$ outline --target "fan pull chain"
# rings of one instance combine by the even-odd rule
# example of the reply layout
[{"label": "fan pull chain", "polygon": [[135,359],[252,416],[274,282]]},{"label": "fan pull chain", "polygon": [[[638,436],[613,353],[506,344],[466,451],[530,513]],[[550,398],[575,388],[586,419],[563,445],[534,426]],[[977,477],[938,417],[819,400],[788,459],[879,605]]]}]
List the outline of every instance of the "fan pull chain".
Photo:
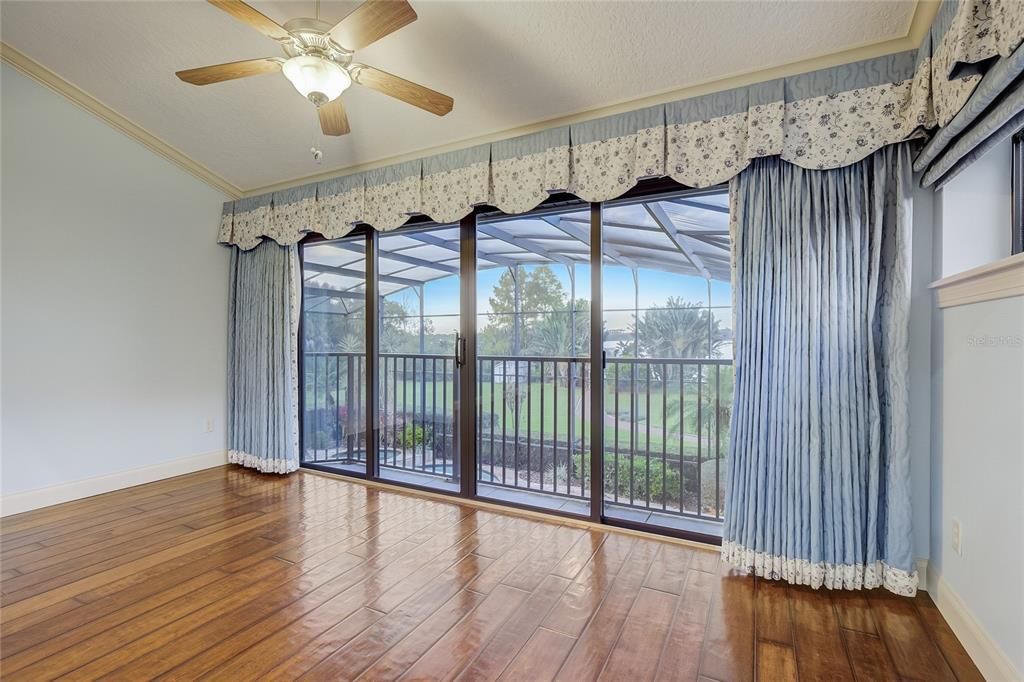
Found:
[{"label": "fan pull chain", "polygon": [[319,119],[319,110],[314,108],[313,125],[311,132],[311,144],[310,151],[314,162],[318,165],[321,165],[323,154],[319,144],[321,137],[321,133]]}]

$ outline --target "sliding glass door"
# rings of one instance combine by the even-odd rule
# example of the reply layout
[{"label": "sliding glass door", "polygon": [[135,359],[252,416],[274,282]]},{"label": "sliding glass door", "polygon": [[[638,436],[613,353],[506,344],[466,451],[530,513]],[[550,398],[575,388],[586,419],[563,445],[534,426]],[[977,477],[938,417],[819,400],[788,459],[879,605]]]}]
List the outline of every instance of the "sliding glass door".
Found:
[{"label": "sliding glass door", "polygon": [[604,348],[606,357],[604,384],[604,513],[607,518],[640,524],[716,534],[724,505],[725,465],[732,382],[730,255],[727,193],[721,191],[606,205],[602,219]]},{"label": "sliding glass door", "polygon": [[346,473],[365,473],[367,450],[366,425],[366,388],[367,372],[365,334],[366,267],[365,238],[359,237],[307,245],[303,249],[302,375],[303,379],[302,446],[301,459],[304,464],[313,464]]},{"label": "sliding glass door", "polygon": [[715,535],[723,512],[732,385],[731,300],[727,192],[721,190],[657,195],[599,205],[576,203],[519,216],[469,216],[459,225],[409,227],[304,246],[304,274],[302,430],[304,465],[619,524]]},{"label": "sliding glass door", "polygon": [[455,492],[460,492],[461,469],[457,450],[459,418],[456,412],[458,387],[457,342],[460,329],[460,251],[459,228],[450,226],[420,230],[407,230],[379,235],[377,248],[378,282],[379,355],[377,364],[379,413],[379,477],[384,480]]},{"label": "sliding glass door", "polygon": [[589,234],[588,211],[578,210],[481,222],[477,229],[478,256],[477,295],[477,494],[481,497],[581,515],[590,515],[590,483],[588,467],[590,367],[590,253],[585,235]]}]

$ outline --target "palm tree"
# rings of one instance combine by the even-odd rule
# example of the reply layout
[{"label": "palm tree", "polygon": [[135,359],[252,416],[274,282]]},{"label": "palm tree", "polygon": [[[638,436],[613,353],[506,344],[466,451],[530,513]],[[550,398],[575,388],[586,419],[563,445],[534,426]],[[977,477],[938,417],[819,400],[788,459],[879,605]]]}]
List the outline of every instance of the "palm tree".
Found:
[{"label": "palm tree", "polygon": [[629,330],[636,333],[641,354],[646,357],[669,358],[705,358],[716,357],[721,353],[721,348],[729,339],[729,332],[721,328],[720,322],[711,315],[711,311],[697,303],[688,302],[676,297],[669,297],[664,307],[656,306],[645,311]]},{"label": "palm tree", "polygon": [[550,313],[544,315],[531,326],[528,345],[530,352],[537,355],[552,356],[563,356],[568,354],[571,342],[570,335],[570,326],[568,322],[568,313]]},{"label": "palm tree", "polygon": [[[575,351],[572,355],[579,356],[585,356],[590,354],[590,338],[591,308],[589,300],[584,299],[575,301],[575,324],[576,328],[575,341]],[[602,326],[606,326],[605,322]]]}]

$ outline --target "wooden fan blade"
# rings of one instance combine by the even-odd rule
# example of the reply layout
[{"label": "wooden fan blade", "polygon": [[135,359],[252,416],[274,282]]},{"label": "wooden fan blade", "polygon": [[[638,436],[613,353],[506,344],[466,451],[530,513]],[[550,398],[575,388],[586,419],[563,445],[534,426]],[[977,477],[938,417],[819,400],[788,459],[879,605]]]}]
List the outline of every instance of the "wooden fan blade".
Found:
[{"label": "wooden fan blade", "polygon": [[340,97],[319,107],[318,112],[320,122],[323,133],[330,136],[340,136],[350,133],[349,123]]},{"label": "wooden fan blade", "polygon": [[271,58],[261,58],[190,69],[176,72],[177,77],[183,81],[195,85],[203,85],[279,71],[281,70],[281,63],[279,59]]},{"label": "wooden fan blade", "polygon": [[406,0],[367,0],[332,28],[329,33],[333,39],[343,47],[350,50],[357,50],[365,47],[385,36],[417,20],[417,15]]},{"label": "wooden fan blade", "polygon": [[278,24],[241,0],[208,0],[209,3],[231,15],[236,19],[246,24],[267,36],[278,41],[291,39],[289,33]]},{"label": "wooden fan blade", "polygon": [[352,64],[349,69],[355,82],[440,116],[444,116],[452,110],[454,102],[451,97],[378,69],[362,64]]}]

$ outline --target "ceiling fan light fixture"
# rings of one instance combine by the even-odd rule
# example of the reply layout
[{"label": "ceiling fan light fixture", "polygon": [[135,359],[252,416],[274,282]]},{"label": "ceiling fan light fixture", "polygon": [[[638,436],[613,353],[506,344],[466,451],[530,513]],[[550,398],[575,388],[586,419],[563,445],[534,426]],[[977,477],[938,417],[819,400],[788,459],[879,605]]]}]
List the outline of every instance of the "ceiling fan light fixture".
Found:
[{"label": "ceiling fan light fixture", "polygon": [[285,61],[281,70],[298,92],[318,106],[320,106],[337,98],[352,84],[351,78],[345,69],[336,62],[313,55],[299,55]]},{"label": "ceiling fan light fixture", "polygon": [[[182,82],[200,86],[281,71],[303,97],[315,105],[321,133],[334,137],[349,134],[350,128],[345,106],[339,96],[355,83],[439,116],[449,114],[455,101],[447,95],[365,64],[352,62],[355,53],[417,20],[417,15],[407,0],[363,0],[362,4],[334,25],[315,16],[294,18],[280,25],[242,0],[206,0],[212,5],[278,43],[285,57],[264,57],[177,71],[176,75]],[[311,150],[315,161],[320,162],[321,150],[314,144]]]}]

